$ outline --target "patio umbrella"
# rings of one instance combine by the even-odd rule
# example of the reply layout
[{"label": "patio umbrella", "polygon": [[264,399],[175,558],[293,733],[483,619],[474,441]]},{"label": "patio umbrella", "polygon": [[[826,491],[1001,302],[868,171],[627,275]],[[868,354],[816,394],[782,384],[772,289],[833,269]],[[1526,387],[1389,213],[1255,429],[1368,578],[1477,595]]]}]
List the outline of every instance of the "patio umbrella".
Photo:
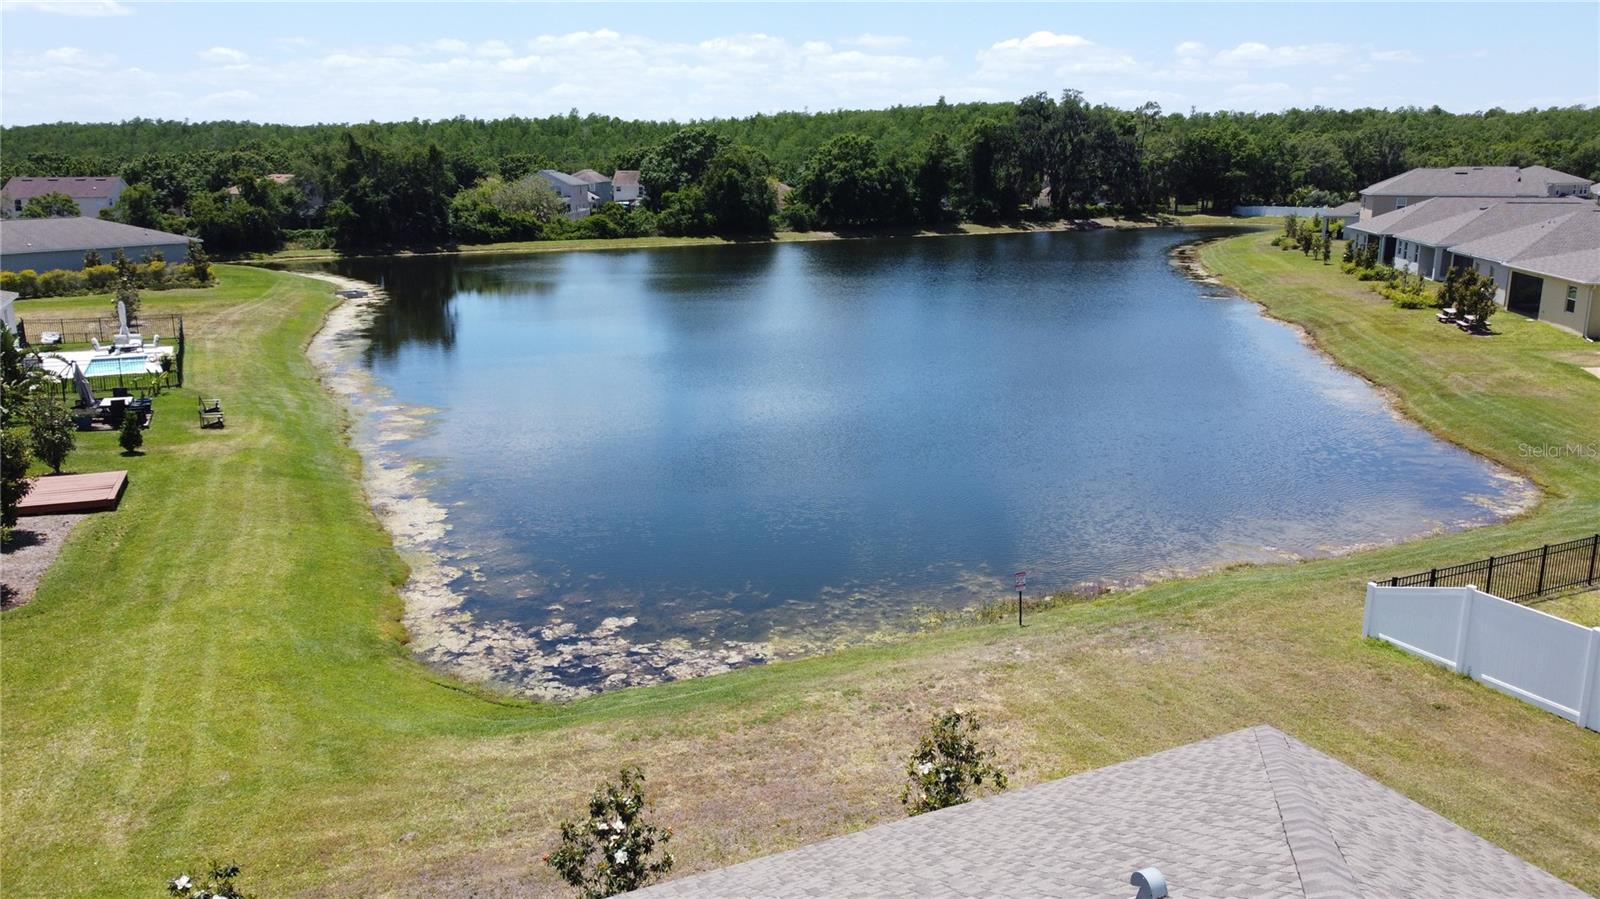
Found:
[{"label": "patio umbrella", "polygon": [[84,371],[77,363],[73,363],[73,380],[83,406],[87,408],[92,408],[98,405]]},{"label": "patio umbrella", "polygon": [[126,338],[130,335],[126,307],[124,301],[118,300],[116,304],[117,315],[119,323],[119,337]]},{"label": "patio umbrella", "polygon": [[16,337],[18,345],[25,348],[28,345],[25,328],[25,322],[18,321],[16,327]]}]

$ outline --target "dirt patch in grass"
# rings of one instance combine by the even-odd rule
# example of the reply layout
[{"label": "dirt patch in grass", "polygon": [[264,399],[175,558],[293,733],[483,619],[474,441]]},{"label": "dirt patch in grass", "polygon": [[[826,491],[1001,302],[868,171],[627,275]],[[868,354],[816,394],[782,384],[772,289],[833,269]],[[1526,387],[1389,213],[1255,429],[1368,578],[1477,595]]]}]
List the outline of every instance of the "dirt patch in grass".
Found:
[{"label": "dirt patch in grass", "polygon": [[0,601],[0,610],[8,610],[31,602],[39,583],[75,527],[85,516],[81,514],[36,516],[20,519],[9,540],[0,546]]}]

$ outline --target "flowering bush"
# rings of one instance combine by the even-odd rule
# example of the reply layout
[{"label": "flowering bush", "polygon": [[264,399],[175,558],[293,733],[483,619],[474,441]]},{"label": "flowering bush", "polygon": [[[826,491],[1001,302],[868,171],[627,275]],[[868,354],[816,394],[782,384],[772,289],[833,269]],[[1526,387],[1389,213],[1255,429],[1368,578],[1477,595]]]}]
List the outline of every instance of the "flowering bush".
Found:
[{"label": "flowering bush", "polygon": [[902,792],[901,801],[908,806],[911,816],[964,803],[969,800],[968,791],[989,781],[997,791],[1007,787],[1006,774],[992,762],[993,753],[978,746],[975,736],[981,726],[973,715],[950,710],[934,719],[929,733],[923,736],[907,763],[908,784]]},{"label": "flowering bush", "polygon": [[235,881],[241,872],[237,864],[222,864],[211,862],[209,873],[203,879],[182,874],[168,882],[167,889],[169,895],[183,899],[251,899],[250,895],[240,890]]},{"label": "flowering bush", "polygon": [[668,873],[674,864],[673,856],[664,848],[671,837],[671,831],[646,822],[642,818],[644,799],[642,791],[643,776],[637,768],[622,769],[619,783],[605,783],[590,797],[588,820],[583,822],[564,822],[561,826],[561,846],[543,859],[570,885],[579,888],[582,899],[598,899],[640,888],[656,877]]}]

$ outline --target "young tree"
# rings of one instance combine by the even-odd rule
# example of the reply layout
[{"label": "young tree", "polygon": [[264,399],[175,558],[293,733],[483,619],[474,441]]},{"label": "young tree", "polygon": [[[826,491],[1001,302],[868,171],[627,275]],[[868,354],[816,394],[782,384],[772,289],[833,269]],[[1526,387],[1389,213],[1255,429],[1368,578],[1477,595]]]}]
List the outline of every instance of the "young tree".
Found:
[{"label": "young tree", "polygon": [[83,269],[99,266],[103,264],[102,258],[97,250],[89,249],[84,256]]},{"label": "young tree", "polygon": [[33,456],[50,467],[54,473],[59,474],[66,459],[75,446],[74,423],[68,411],[51,396],[45,394],[35,397],[30,404],[29,421],[30,446]]},{"label": "young tree", "polygon": [[143,443],[141,413],[136,410],[129,409],[125,412],[119,436],[119,444],[127,455],[137,454]]},{"label": "young tree", "polygon": [[115,300],[123,304],[130,325],[137,321],[140,304],[140,296],[135,281],[130,277],[121,277],[118,281],[115,291]]},{"label": "young tree", "polygon": [[188,244],[187,253],[188,262],[195,280],[203,284],[207,284],[212,280],[211,263],[209,256],[200,241],[191,240]]},{"label": "young tree", "polygon": [[600,899],[640,888],[655,878],[670,872],[674,863],[673,855],[665,848],[672,835],[671,831],[644,821],[643,776],[636,767],[621,770],[619,782],[602,784],[590,797],[587,820],[561,823],[561,846],[543,858],[568,884],[579,889],[581,899]]},{"label": "young tree", "polygon": [[924,735],[907,762],[906,773],[909,782],[902,791],[901,800],[912,816],[968,802],[968,792],[989,781],[997,791],[1007,788],[1007,776],[992,760],[994,752],[980,748],[975,738],[980,726],[975,716],[957,711],[947,711],[933,720],[928,734]]},{"label": "young tree", "polygon": [[7,539],[18,518],[18,505],[23,497],[30,491],[32,485],[26,474],[31,462],[26,440],[18,429],[2,429],[0,433],[0,533],[0,539]]},{"label": "young tree", "polygon": [[28,199],[19,216],[26,219],[61,217],[76,217],[81,215],[80,207],[69,195],[58,192],[51,192]]}]

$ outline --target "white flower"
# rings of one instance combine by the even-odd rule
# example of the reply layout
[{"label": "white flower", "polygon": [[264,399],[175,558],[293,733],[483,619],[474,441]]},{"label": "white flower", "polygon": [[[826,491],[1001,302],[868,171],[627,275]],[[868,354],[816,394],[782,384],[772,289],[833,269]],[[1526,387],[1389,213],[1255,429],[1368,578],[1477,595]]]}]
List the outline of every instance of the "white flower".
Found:
[{"label": "white flower", "polygon": [[933,770],[934,766],[929,762],[922,762],[917,766],[917,770],[920,775],[927,775]]},{"label": "white flower", "polygon": [[619,849],[614,855],[614,859],[617,864],[625,864],[628,859],[628,854],[626,850]]},{"label": "white flower", "polygon": [[182,875],[172,881],[173,888],[180,890],[184,890],[188,889],[192,881],[188,875]]},{"label": "white flower", "polygon": [[625,826],[620,817],[614,819],[611,823],[611,829],[619,833],[625,830]]}]

